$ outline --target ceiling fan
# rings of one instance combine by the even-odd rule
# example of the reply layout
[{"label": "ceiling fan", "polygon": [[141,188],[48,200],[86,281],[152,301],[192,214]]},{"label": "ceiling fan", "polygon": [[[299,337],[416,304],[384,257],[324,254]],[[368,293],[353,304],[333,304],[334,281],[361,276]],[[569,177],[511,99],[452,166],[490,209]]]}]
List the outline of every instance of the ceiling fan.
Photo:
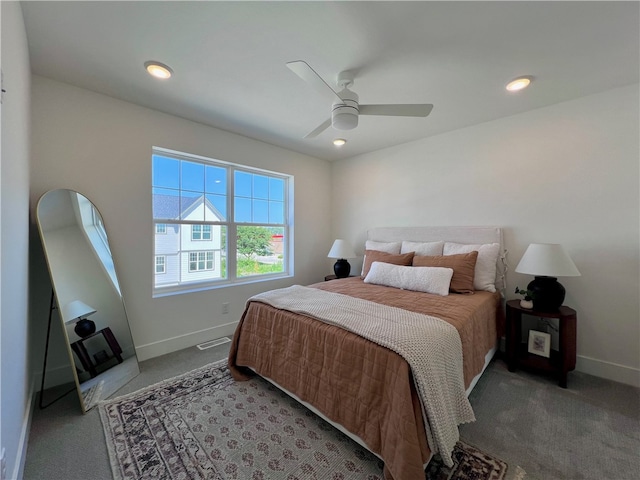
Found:
[{"label": "ceiling fan", "polygon": [[359,105],[359,96],[348,88],[354,84],[353,72],[346,71],[339,73],[336,83],[341,90],[336,93],[305,61],[299,60],[286,63],[287,67],[327,98],[332,100],[332,116],[303,138],[313,138],[317,136],[330,126],[339,130],[350,130],[358,126],[358,115],[367,115],[402,116],[409,117],[427,117],[433,108],[433,104],[391,104]]}]

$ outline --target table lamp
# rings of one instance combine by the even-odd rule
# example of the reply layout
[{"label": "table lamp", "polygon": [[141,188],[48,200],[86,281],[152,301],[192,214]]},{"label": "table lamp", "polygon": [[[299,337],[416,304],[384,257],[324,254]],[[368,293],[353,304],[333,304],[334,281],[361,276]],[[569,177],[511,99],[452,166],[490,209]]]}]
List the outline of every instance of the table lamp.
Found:
[{"label": "table lamp", "polygon": [[564,301],[566,290],[558,281],[556,277],[571,276],[580,276],[580,273],[567,253],[560,244],[533,244],[529,245],[515,270],[517,272],[536,276],[526,288],[533,292],[532,297],[534,310],[549,312],[558,310]]},{"label": "table lamp", "polygon": [[328,255],[328,258],[333,258],[338,259],[334,265],[334,272],[337,278],[345,278],[349,276],[351,267],[346,258],[354,258],[357,256],[349,242],[342,239],[336,239]]},{"label": "table lamp", "polygon": [[94,314],[97,311],[92,307],[79,300],[75,300],[68,303],[62,308],[63,319],[65,319],[65,324],[69,324],[76,322],[74,329],[74,331],[79,337],[84,338],[96,332],[96,326],[94,322],[84,317]]}]

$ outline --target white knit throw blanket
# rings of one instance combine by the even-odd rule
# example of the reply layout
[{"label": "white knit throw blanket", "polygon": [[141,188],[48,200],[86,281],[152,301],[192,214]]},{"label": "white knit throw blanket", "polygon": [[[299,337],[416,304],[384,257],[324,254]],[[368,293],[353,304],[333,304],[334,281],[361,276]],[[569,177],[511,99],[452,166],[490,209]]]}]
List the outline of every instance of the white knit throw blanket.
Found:
[{"label": "white knit throw blanket", "polygon": [[407,361],[411,368],[421,402],[429,447],[434,454],[439,453],[447,466],[453,466],[451,454],[459,436],[458,425],[476,420],[465,392],[463,373],[461,340],[456,328],[441,319],[340,294],[302,286],[295,285],[290,287],[270,291],[253,296],[248,300],[265,303],[277,308],[307,315],[322,321],[339,326],[398,353]]}]

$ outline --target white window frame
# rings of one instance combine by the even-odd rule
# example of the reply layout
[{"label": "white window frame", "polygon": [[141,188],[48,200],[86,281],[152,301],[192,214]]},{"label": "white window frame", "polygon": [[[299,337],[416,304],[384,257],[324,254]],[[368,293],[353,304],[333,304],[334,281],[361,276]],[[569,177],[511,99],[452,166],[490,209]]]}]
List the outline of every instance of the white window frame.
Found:
[{"label": "white window frame", "polygon": [[83,228],[83,231],[89,243],[92,247],[114,288],[118,295],[121,295],[119,283],[116,275],[115,268],[108,241],[103,221],[99,212],[93,204],[87,198],[80,194],[75,192],[72,197],[74,208]]},{"label": "white window frame", "polygon": [[[237,269],[237,258],[239,254],[226,256],[226,278],[211,280],[187,282],[177,284],[156,286],[154,282],[153,293],[154,297],[177,294],[230,286],[278,279],[294,275],[293,249],[294,239],[294,204],[293,200],[294,184],[294,179],[292,175],[214,159],[202,156],[180,152],[160,147],[152,147],[152,167],[153,165],[153,155],[157,155],[193,162],[225,168],[227,177],[226,208],[226,221],[200,221],[173,219],[168,218],[160,219],[152,218],[154,226],[158,224],[175,224],[187,227],[194,224],[207,225],[219,225],[226,229],[226,252],[236,251],[237,237],[237,226],[275,227],[282,229],[284,237],[283,254],[283,272],[278,272],[238,277],[236,273]],[[283,201],[284,213],[283,224],[273,224],[238,222],[234,221],[234,171],[243,171],[248,173],[277,178],[284,182],[284,196]],[[154,256],[156,250],[154,239]]]},{"label": "white window frame", "polygon": [[95,227],[97,233],[103,244],[104,248],[108,251],[109,255],[111,255],[111,253],[104,224],[101,216],[93,204],[91,206],[91,214],[93,226]]}]

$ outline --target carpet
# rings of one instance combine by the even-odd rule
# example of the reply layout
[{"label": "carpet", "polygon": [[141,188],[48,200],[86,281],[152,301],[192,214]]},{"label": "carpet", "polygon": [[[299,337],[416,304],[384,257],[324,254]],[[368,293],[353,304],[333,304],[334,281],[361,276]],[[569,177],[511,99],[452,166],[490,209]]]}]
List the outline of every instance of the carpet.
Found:
[{"label": "carpet", "polygon": [[[382,461],[262,378],[256,377],[246,382],[235,382],[230,375],[225,360],[159,383],[130,394],[100,403],[99,407],[114,479],[151,479],[184,480],[207,479],[223,480],[312,479],[348,480],[382,480]],[[425,478],[437,480],[506,480],[508,464],[460,441],[454,452],[454,465],[450,470],[434,458],[427,468]]]},{"label": "carpet", "polygon": [[101,399],[102,392],[104,384],[104,381],[100,381],[100,382],[94,385],[87,389],[82,391],[83,403],[85,406],[86,411],[88,411],[96,406]]}]

